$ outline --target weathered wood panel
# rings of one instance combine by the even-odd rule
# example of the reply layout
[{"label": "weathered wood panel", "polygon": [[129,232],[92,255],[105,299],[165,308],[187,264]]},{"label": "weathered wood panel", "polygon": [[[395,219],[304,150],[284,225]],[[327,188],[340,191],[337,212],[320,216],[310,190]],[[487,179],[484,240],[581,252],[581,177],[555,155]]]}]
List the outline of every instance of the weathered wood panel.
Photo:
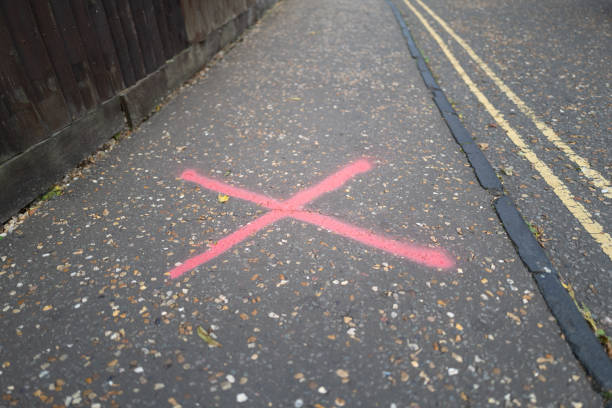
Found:
[{"label": "weathered wood panel", "polygon": [[154,9],[154,13],[157,25],[159,32],[160,39],[163,52],[164,60],[170,59],[175,54],[173,45],[170,37],[170,33],[168,28],[167,13],[163,0],[153,0],[152,3]]},{"label": "weathered wood panel", "polygon": [[136,80],[143,78],[146,74],[143,55],[141,50],[134,20],[129,2],[125,0],[111,0],[115,3],[123,29],[123,32],[127,42],[129,55],[130,56],[135,75]]},{"label": "weathered wood panel", "polygon": [[73,0],[71,3],[79,34],[82,41],[86,56],[94,76],[95,85],[102,101],[107,100],[115,94],[111,82],[110,74],[106,68],[103,55],[101,51],[101,46],[93,28],[93,23],[87,10],[85,2],[81,0]]},{"label": "weathered wood panel", "polygon": [[19,7],[11,7],[12,2],[6,0],[2,2],[9,30],[14,40],[14,47],[22,64],[22,68],[29,80],[31,86],[27,88],[27,96],[35,105],[42,120],[46,122],[49,128],[58,129],[69,123],[70,117],[58,80],[39,32],[29,3],[25,2]]},{"label": "weathered wood panel", "polygon": [[93,27],[99,43],[104,63],[109,75],[112,88],[115,94],[126,87],[125,85],[119,63],[115,45],[110,31],[109,20],[107,16],[101,0],[89,0],[87,3],[89,16],[93,23]]},{"label": "weathered wood panel", "polygon": [[[0,162],[5,161],[43,139],[48,130],[41,119],[35,106],[27,96],[31,92],[27,89],[30,85],[21,66],[21,62],[13,45],[13,40],[3,11],[0,7],[0,57],[0,120],[2,124],[2,143],[0,143]],[[29,130],[24,133],[24,129]]]},{"label": "weathered wood panel", "polygon": [[185,29],[185,21],[184,14],[181,8],[181,0],[163,0],[164,2],[167,13],[167,18],[169,31],[174,47],[174,51],[175,55],[187,47],[188,45],[187,37]]},{"label": "weathered wood panel", "polygon": [[278,0],[0,0],[0,184],[6,193],[0,203],[0,222],[44,191],[50,182],[72,166],[124,124],[125,119],[132,120],[134,125],[140,123],[169,92],[199,70],[220,48],[236,37],[267,8]]},{"label": "weathered wood panel", "polygon": [[100,97],[95,82],[94,75],[90,67],[83,44],[72,9],[69,2],[65,0],[50,0],[50,2],[60,34],[63,40],[67,58],[77,83],[83,100],[85,105],[88,110],[96,106],[100,101]]},{"label": "weathered wood panel", "polygon": [[150,34],[149,38],[153,51],[155,58],[156,64],[155,68],[158,68],[165,63],[166,59],[165,57],[162,43],[155,13],[154,4],[152,0],[144,1],[143,8],[146,25]]},{"label": "weathered wood panel", "polygon": [[187,38],[190,43],[201,42],[214,30],[222,26],[247,10],[251,6],[256,3],[254,0],[209,1],[197,0],[181,0],[181,7],[184,11],[185,21],[185,26]]},{"label": "weathered wood panel", "polygon": [[159,66],[156,60],[156,56],[153,48],[151,28],[147,21],[144,8],[144,0],[129,0],[128,4],[129,4],[136,30],[138,40],[144,61],[145,70],[147,74],[152,72]]},{"label": "weathered wood panel", "polygon": [[156,70],[191,44],[206,41],[215,42],[221,33],[214,31],[234,20],[240,20],[237,27],[228,27],[227,34],[242,32],[246,9],[260,4],[254,0],[0,0],[0,132],[0,164],[53,134]]},{"label": "weathered wood panel", "polygon": [[132,63],[131,56],[129,52],[128,45],[114,0],[103,0],[103,4],[113,42],[113,47],[116,51],[123,80],[125,86],[130,86],[136,82],[136,77]]},{"label": "weathered wood panel", "polygon": [[71,114],[73,120],[84,114],[87,108],[79,91],[78,85],[69,62],[67,56],[63,40],[58,30],[56,22],[51,8],[49,3],[45,1],[32,1],[31,3],[38,25],[39,29],[55,70],[65,99]]}]

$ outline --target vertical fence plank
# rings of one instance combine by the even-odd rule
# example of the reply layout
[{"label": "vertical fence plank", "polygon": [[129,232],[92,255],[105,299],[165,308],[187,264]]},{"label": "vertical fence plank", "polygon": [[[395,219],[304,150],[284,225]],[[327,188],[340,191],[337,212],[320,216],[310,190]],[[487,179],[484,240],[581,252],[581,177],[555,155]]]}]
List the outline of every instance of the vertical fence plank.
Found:
[{"label": "vertical fence plank", "polygon": [[[2,83],[3,82],[0,78],[0,135],[2,135],[0,138],[0,165],[18,153],[17,149],[13,145],[17,135],[16,129],[11,129],[11,120],[13,116],[11,113],[8,99],[4,93],[4,87]],[[3,43],[0,39],[0,45]],[[3,67],[0,64],[0,69]]]},{"label": "vertical fence plank", "polygon": [[66,125],[70,120],[70,115],[63,95],[59,87],[59,83],[53,67],[49,59],[45,45],[40,36],[32,11],[28,2],[22,2],[15,4],[5,0],[2,4],[6,16],[9,30],[14,40],[15,48],[23,65],[24,72],[31,83],[29,98],[34,102],[41,118],[50,129],[56,129]]},{"label": "vertical fence plank", "polygon": [[194,4],[194,0],[181,0],[181,7],[183,11],[185,20],[185,26],[188,42],[193,43],[200,41],[198,37],[197,23],[198,17]]},{"label": "vertical fence plank", "polygon": [[0,106],[3,137],[3,142],[0,146],[0,164],[26,149],[31,145],[43,140],[49,130],[44,125],[35,107],[28,97],[30,84],[25,76],[19,59],[13,44],[13,40],[8,28],[8,24],[2,8],[0,6]]},{"label": "vertical fence plank", "polygon": [[90,109],[97,105],[100,98],[95,84],[94,77],[89,64],[70,4],[65,0],[50,0],[54,17],[65,46],[66,53],[83,100],[86,107]]},{"label": "vertical fence plank", "polygon": [[0,166],[4,161],[8,160],[16,154],[16,153],[10,144],[10,140],[9,139],[12,135],[11,131],[8,126],[9,112],[4,105],[2,95],[0,95],[0,134],[5,135],[5,136],[0,138]]},{"label": "vertical fence plank", "polygon": [[148,0],[143,3],[144,7],[145,24],[148,29],[149,33],[150,43],[155,57],[156,65],[155,67],[156,69],[165,63],[166,59],[164,53],[159,29],[155,15],[154,5],[151,0]]},{"label": "vertical fence plank", "polygon": [[125,86],[129,86],[135,83],[136,79],[129,52],[128,46],[119,17],[115,3],[113,0],[103,0],[103,4],[113,42],[114,48],[117,54],[121,71]]},{"label": "vertical fence plank", "polygon": [[140,46],[136,29],[129,2],[126,0],[112,0],[116,4],[125,37],[127,42],[129,53],[134,71],[136,80],[143,78],[146,74],[143,54]]},{"label": "vertical fence plank", "polygon": [[[0,146],[0,163],[24,151],[85,114],[103,101],[111,97],[162,65],[188,46],[184,16],[180,0],[0,0]],[[203,20],[211,17],[201,15],[202,11],[195,7]],[[196,6],[207,0],[192,0]]]},{"label": "vertical fence plank", "polygon": [[121,70],[110,29],[107,15],[103,6],[101,0],[89,0],[87,3],[88,6],[89,16],[93,22],[93,27],[97,36],[101,49],[106,68],[109,73],[112,87],[115,94],[125,87]]},{"label": "vertical fence plank", "polygon": [[166,18],[167,14],[163,0],[153,0],[153,4],[155,17],[160,36],[161,43],[163,51],[164,59],[165,60],[171,59],[174,54],[173,49],[171,43],[170,35]]},{"label": "vertical fence plank", "polygon": [[132,13],[133,20],[135,25],[139,43],[142,51],[146,73],[150,73],[156,69],[157,65],[154,50],[153,51],[150,29],[146,23],[143,1],[141,0],[129,0],[129,3]]},{"label": "vertical fence plank", "polygon": [[175,55],[187,47],[188,44],[183,13],[181,6],[181,0],[164,0],[168,14],[167,15],[168,26],[173,46],[173,50]]},{"label": "vertical fence plank", "polygon": [[100,44],[93,28],[93,24],[85,6],[85,2],[81,0],[73,0],[71,3],[73,12],[80,37],[83,44],[86,56],[94,76],[95,84],[102,101],[109,99],[114,94],[109,73],[106,68]]},{"label": "vertical fence plank", "polygon": [[221,2],[208,2],[205,4],[211,4],[214,8],[214,14],[213,27],[220,27],[225,23],[226,17],[227,12],[228,14],[229,7],[225,4]]},{"label": "vertical fence plank", "polygon": [[56,73],[67,104],[73,120],[85,113],[87,108],[82,98],[65,50],[64,43],[60,34],[49,3],[45,0],[33,0],[31,4],[37,23],[40,32],[47,49]]},{"label": "vertical fence plank", "polygon": [[233,18],[239,15],[247,9],[247,5],[246,0],[238,0],[231,2],[231,7],[233,14],[232,18]]}]

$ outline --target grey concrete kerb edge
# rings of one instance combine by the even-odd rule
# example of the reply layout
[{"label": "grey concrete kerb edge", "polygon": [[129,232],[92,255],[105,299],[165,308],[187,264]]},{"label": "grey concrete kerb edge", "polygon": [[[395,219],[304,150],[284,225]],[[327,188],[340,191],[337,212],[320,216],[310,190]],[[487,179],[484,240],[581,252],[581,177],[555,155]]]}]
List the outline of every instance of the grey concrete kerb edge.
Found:
[{"label": "grey concrete kerb edge", "polygon": [[390,0],[385,0],[390,7],[401,29],[411,55],[416,61],[417,66],[426,85],[432,93],[433,100],[444,118],[451,133],[466,155],[482,187],[495,196],[494,207],[507,233],[514,244],[521,259],[531,273],[544,299],[559,325],[574,354],[591,377],[596,388],[600,391],[612,391],[612,363],[568,293],[562,285],[557,274],[542,248],[533,235],[513,202],[505,192],[493,168],[460,120],[457,114],[436,82],[413,38],[399,10]]}]

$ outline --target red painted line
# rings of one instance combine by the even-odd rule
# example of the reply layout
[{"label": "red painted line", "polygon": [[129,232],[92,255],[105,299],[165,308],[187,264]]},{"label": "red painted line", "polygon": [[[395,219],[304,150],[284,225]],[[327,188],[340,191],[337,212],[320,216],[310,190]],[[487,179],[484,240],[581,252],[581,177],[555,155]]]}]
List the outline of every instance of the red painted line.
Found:
[{"label": "red painted line", "polygon": [[330,176],[329,176],[314,186],[297,193],[292,197],[284,202],[291,207],[296,207],[300,209],[306,204],[314,200],[324,194],[336,190],[358,174],[369,171],[372,167],[371,163],[365,159],[361,159],[346,166]]},{"label": "red painted line", "polygon": [[186,170],[181,175],[182,179],[196,183],[207,189],[255,203],[261,206],[271,209],[279,209],[283,208],[280,202],[272,198],[237,187],[200,175],[195,170]]},{"label": "red painted line", "polygon": [[260,230],[273,223],[281,219],[287,217],[282,212],[273,210],[265,214],[257,219],[220,240],[207,251],[191,258],[174,268],[169,272],[172,279],[179,277],[186,272],[203,264],[220,255],[230,249],[235,245],[243,241]]},{"label": "red painted line", "polygon": [[311,187],[296,194],[286,201],[281,201],[237,187],[200,175],[195,170],[186,170],[180,175],[184,180],[194,182],[210,190],[219,192],[237,198],[252,202],[261,206],[271,209],[295,210],[312,201],[324,194],[335,190],[343,185],[357,174],[369,171],[373,167],[366,159],[361,159],[346,166],[332,175],[327,177],[316,185]]},{"label": "red painted line", "polygon": [[349,238],[364,244],[410,260],[417,263],[431,267],[446,269],[454,266],[454,260],[443,251],[438,249],[404,243],[376,234],[368,230],[345,223],[335,218],[316,213],[302,211],[298,212],[292,212],[290,217],[319,226],[339,235]]},{"label": "red painted line", "polygon": [[213,259],[267,226],[283,218],[290,217],[322,227],[334,233],[426,266],[446,269],[454,266],[454,260],[442,250],[400,242],[374,233],[368,230],[345,223],[335,218],[303,210],[303,206],[309,203],[324,194],[338,189],[358,174],[366,172],[372,168],[372,164],[366,159],[360,159],[346,166],[318,183],[314,186],[297,193],[287,200],[281,201],[237,187],[200,175],[193,170],[187,170],[180,176],[185,180],[196,183],[207,189],[225,194],[251,202],[272,210],[231,234],[223,238],[207,251],[189,259],[169,272],[171,278],[176,278],[188,271]]}]

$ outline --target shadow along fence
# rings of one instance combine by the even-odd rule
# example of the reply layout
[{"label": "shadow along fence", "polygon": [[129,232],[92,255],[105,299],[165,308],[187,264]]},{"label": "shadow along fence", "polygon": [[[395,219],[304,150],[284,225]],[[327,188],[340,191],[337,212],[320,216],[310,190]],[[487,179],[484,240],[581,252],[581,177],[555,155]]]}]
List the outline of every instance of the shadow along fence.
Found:
[{"label": "shadow along fence", "polygon": [[[41,157],[61,156],[57,164],[50,164],[54,178],[74,165],[113,134],[114,128],[123,127],[124,117],[116,118],[122,108],[118,96],[167,65],[168,61],[193,46],[201,46],[214,39],[214,53],[221,45],[219,30],[231,24],[230,37],[239,35],[246,26],[252,24],[274,0],[0,0],[0,141],[0,183],[5,197],[0,200],[0,223],[32,200],[53,182],[28,166],[39,166]],[[112,131],[113,133],[94,136],[85,136],[82,144],[76,131],[70,136],[78,140],[52,140],[57,135],[89,116],[97,133]],[[28,189],[18,185],[11,191],[10,184],[28,184]],[[110,127],[99,124],[100,120],[112,122]],[[30,177],[16,174],[23,171],[32,173]],[[83,151],[67,155],[66,149]],[[207,61],[197,59],[200,67]],[[159,82],[152,82],[149,86],[159,86]],[[41,151],[27,154],[33,148]]]}]

